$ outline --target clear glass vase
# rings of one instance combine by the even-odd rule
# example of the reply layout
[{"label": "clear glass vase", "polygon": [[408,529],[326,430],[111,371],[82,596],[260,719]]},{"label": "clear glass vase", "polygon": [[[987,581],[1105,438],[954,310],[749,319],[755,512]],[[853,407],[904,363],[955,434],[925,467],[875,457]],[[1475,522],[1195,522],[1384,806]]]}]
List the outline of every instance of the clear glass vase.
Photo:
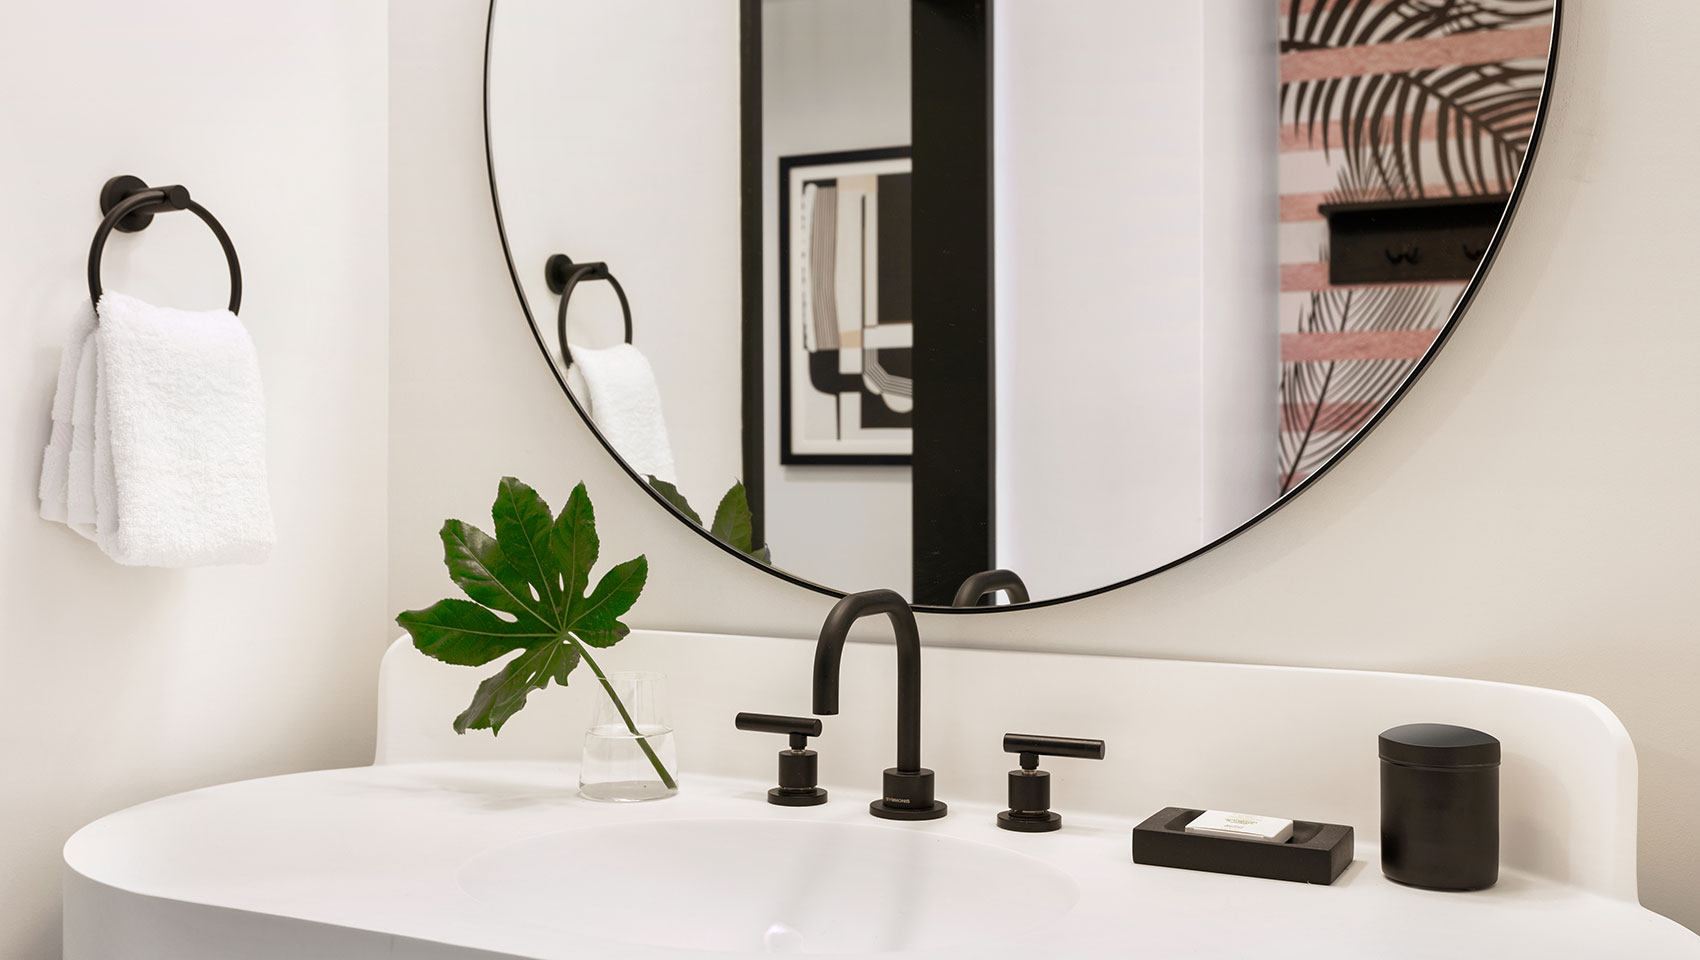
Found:
[{"label": "clear glass vase", "polygon": [[580,774],[580,794],[590,800],[624,802],[665,798],[677,794],[677,761],[673,730],[666,708],[666,675],[652,672],[613,672],[603,681],[596,681],[598,695],[590,727],[586,732]]}]

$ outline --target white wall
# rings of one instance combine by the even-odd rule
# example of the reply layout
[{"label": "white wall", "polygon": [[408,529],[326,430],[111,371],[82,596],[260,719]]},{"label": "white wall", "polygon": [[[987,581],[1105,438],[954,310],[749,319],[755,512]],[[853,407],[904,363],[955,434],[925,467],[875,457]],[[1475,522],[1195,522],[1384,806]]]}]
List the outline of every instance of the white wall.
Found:
[{"label": "white wall", "polygon": [[[657,378],[682,492],[706,519],[742,472],[739,91],[739,17],[737,0],[622,0],[503,0],[497,17],[491,86],[492,136],[498,186],[507,200],[504,220],[529,303],[557,360],[558,297],[546,287],[543,265],[552,253],[565,253],[576,261],[606,261],[631,301],[635,343],[649,359]],[[587,283],[574,290],[569,327],[573,343],[599,348],[619,342],[624,325],[617,297],[607,283]]]},{"label": "white wall", "polygon": [[[1547,685],[1595,695],[1620,714],[1640,753],[1643,902],[1699,928],[1700,836],[1690,818],[1700,783],[1700,713],[1693,694],[1700,658],[1692,585],[1700,569],[1700,447],[1691,438],[1700,419],[1700,329],[1691,320],[1700,280],[1688,263],[1687,221],[1669,212],[1700,208],[1700,186],[1686,167],[1700,147],[1700,126],[1673,122],[1669,104],[1700,98],[1690,47],[1700,11],[1675,0],[1569,2],[1550,129],[1507,245],[1466,321],[1413,394],[1341,466],[1269,521],[1205,557],[1126,589],[1059,608],[969,616],[924,615],[926,642],[1415,671]],[[460,0],[411,0],[394,5],[394,149],[397,198],[433,188],[433,203],[393,204],[395,326],[392,337],[391,610],[434,600],[448,589],[434,533],[444,516],[483,517],[504,471],[532,480],[557,504],[581,477],[596,497],[606,556],[648,553],[651,585],[631,618],[638,626],[812,636],[832,600],[776,581],[681,528],[604,457],[558,391],[514,306],[484,191],[478,91],[483,9]],[[477,370],[502,388],[449,393],[438,384]],[[772,678],[776,690],[808,682],[790,673]]]},{"label": "white wall", "polygon": [[[375,0],[317,0],[261,5],[198,0],[65,1],[7,5],[8,50],[0,60],[0,181],[13,186],[0,222],[0,319],[8,345],[0,354],[0,446],[7,450],[0,489],[0,700],[7,717],[0,744],[0,958],[42,960],[59,957],[59,847],[75,828],[111,811],[168,793],[245,777],[363,762],[371,755],[375,667],[384,642],[386,443],[385,7]],[[267,393],[270,481],[280,542],[264,566],[171,570],[119,567],[68,529],[39,519],[36,491],[59,355],[72,310],[87,297],[83,266],[99,214],[95,198],[106,177],[123,173],[184,185],[224,223],[239,250],[246,280],[242,316],[254,337]],[[171,213],[138,236],[113,234],[105,260],[105,286],[181,307],[223,306],[228,278],[216,243],[194,217]]]},{"label": "white wall", "polygon": [[1277,99],[1277,23],[1264,0],[1210,0],[1199,4],[1199,149],[1204,196],[1200,211],[1200,348],[1203,361],[1199,372],[1201,512],[1199,544],[1207,543],[1238,526],[1267,506],[1278,494],[1279,385],[1277,175],[1276,139],[1268,127],[1270,104]]},{"label": "white wall", "polygon": [[908,145],[910,141],[909,0],[763,0],[763,158],[765,315],[767,328],[765,390],[769,401],[765,425],[766,473],[766,531],[776,565],[817,582],[858,590],[885,585],[907,594],[913,582],[910,467],[780,466],[778,299],[778,159],[784,156]]},{"label": "white wall", "polygon": [[1088,590],[1174,560],[1247,520],[1276,497],[1278,343],[1275,313],[1275,23],[1266,0],[1223,0],[1181,4],[1160,0],[1030,0],[994,6],[998,536],[999,565],[1018,571],[1037,599]]}]

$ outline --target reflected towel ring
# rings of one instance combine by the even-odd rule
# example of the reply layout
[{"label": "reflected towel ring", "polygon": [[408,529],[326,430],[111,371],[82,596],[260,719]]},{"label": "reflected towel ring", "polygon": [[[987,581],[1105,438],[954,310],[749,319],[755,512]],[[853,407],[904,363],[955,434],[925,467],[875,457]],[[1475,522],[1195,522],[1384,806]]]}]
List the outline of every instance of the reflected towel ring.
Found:
[{"label": "reflected towel ring", "polygon": [[187,209],[201,219],[215,235],[226,256],[230,272],[229,310],[233,315],[239,311],[242,289],[239,260],[231,240],[221,224],[203,207],[191,199],[187,189],[179,185],[151,187],[137,177],[122,175],[108,180],[101,190],[100,205],[105,216],[96,232],[90,249],[88,265],[88,285],[92,304],[98,305],[102,294],[100,268],[105,242],[113,229],[128,233],[143,230],[150,224],[155,213]]},{"label": "reflected towel ring", "polygon": [[575,263],[564,254],[553,254],[546,263],[545,276],[550,290],[560,296],[557,326],[558,340],[564,364],[570,367],[572,363],[566,328],[568,303],[574,287],[582,280],[605,280],[610,283],[619,299],[624,318],[624,343],[633,343],[633,325],[630,307],[622,287],[603,262]]}]

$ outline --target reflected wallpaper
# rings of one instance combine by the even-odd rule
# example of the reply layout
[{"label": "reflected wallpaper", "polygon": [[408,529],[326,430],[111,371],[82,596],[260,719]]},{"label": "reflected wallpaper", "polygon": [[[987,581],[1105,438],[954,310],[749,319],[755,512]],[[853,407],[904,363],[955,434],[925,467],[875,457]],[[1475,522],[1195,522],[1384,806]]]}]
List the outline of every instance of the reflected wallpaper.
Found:
[{"label": "reflected wallpaper", "polygon": [[1394,391],[1434,340],[1467,283],[1463,280],[1402,284],[1333,285],[1329,281],[1329,229],[1323,206],[1508,194],[1528,148],[1546,70],[1553,0],[1280,0],[1279,205],[1281,372],[1280,481],[1284,493],[1333,455]]}]

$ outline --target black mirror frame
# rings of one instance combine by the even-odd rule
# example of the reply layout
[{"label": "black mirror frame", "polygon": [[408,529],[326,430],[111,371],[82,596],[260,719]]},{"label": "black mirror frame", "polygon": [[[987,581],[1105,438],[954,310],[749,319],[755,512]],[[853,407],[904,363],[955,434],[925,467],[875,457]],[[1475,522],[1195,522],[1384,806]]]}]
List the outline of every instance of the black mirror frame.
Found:
[{"label": "black mirror frame", "polygon": [[[1554,0],[1546,71],[1527,150],[1504,211],[1479,264],[1429,348],[1381,406],[1327,461],[1252,517],[1211,542],[1162,565],[1091,590],[1013,605],[956,607],[939,605],[914,605],[920,613],[971,615],[1048,607],[1103,594],[1158,575],[1225,544],[1264,521],[1315,484],[1384,421],[1426,371],[1461,322],[1497,256],[1525,192],[1527,179],[1545,130],[1557,69],[1564,0]],[[708,529],[692,521],[646,482],[621,458],[568,388],[563,371],[556,366],[526,296],[506,231],[495,173],[489,110],[492,42],[498,0],[490,0],[486,26],[482,98],[485,157],[494,218],[517,299],[543,357],[571,405],[609,455],[662,508],[672,513],[680,522],[733,557],[782,580],[830,598],[843,598],[846,593],[801,577],[758,560],[717,539]],[[748,141],[752,117],[759,144],[759,87],[751,89],[748,64],[754,51],[759,64],[759,32],[752,51],[750,29],[741,30],[744,61],[743,136]],[[760,172],[746,156],[742,169],[745,216],[752,202],[760,216]],[[759,248],[753,264],[746,236],[743,267],[745,284],[760,283]],[[741,0],[741,15],[747,20],[752,9],[759,15],[759,0]],[[749,329],[751,298],[746,297],[744,323]],[[749,462],[751,438],[746,437],[744,455]]]}]

